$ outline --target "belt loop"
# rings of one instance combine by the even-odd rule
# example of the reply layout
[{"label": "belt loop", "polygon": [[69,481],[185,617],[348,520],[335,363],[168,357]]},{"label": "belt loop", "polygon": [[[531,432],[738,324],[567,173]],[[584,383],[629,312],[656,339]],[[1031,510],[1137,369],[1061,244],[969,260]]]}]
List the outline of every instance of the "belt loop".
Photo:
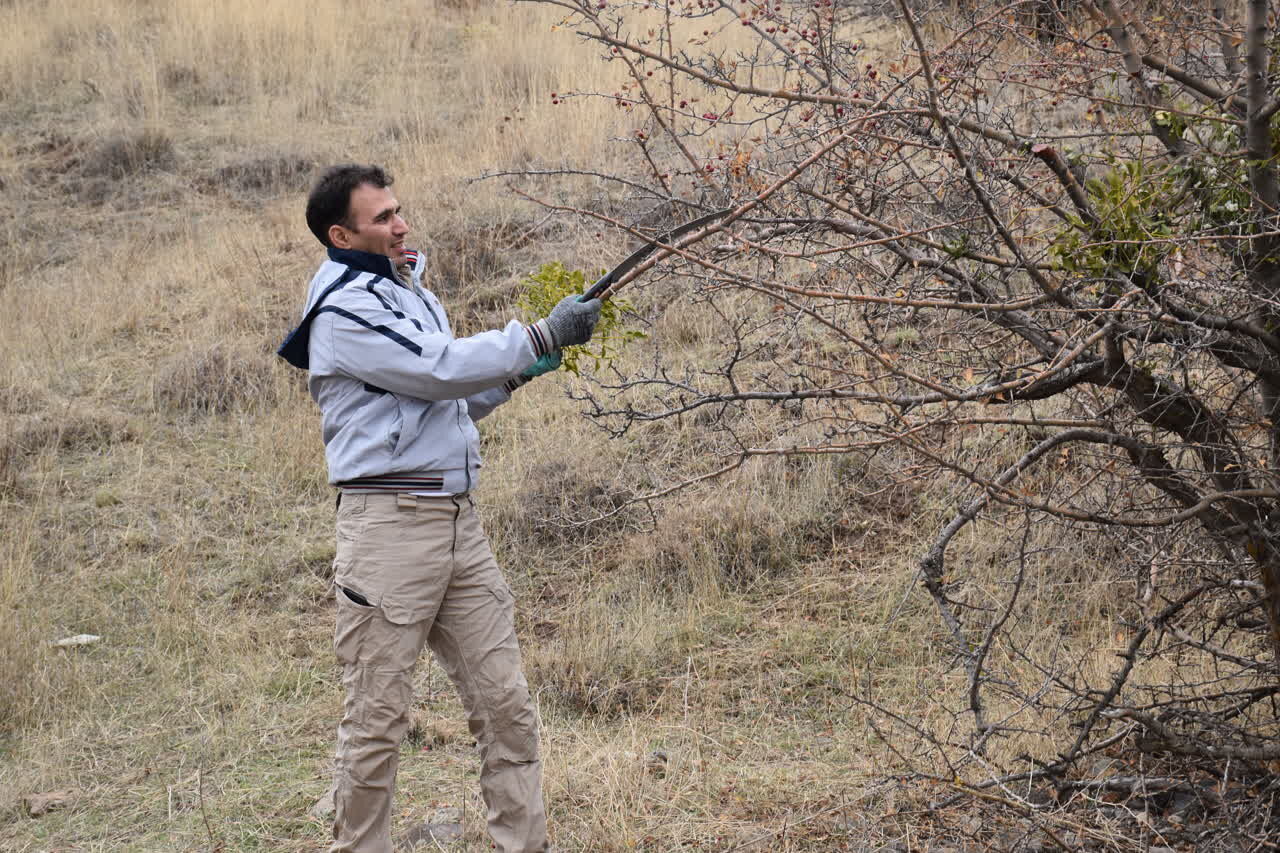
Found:
[{"label": "belt loop", "polygon": [[412,510],[417,508],[417,496],[407,493],[397,493],[397,509],[407,509]]}]

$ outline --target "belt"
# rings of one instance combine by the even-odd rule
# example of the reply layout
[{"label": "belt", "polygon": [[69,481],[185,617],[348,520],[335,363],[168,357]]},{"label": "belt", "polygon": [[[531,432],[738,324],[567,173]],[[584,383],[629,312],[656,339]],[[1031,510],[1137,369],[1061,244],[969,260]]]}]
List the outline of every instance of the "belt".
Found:
[{"label": "belt", "polygon": [[471,490],[473,475],[465,468],[451,469],[428,470],[361,477],[338,482],[336,486],[346,493],[373,493],[378,492],[423,494],[428,495],[458,495]]},{"label": "belt", "polygon": [[348,494],[386,492],[400,493],[451,494],[445,490],[445,476],[388,476],[359,478],[342,482],[336,484],[343,492]]}]

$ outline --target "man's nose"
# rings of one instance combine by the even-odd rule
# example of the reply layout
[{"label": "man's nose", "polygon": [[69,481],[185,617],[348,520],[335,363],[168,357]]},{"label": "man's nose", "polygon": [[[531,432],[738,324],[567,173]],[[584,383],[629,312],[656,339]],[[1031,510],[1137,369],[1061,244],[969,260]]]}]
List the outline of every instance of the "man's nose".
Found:
[{"label": "man's nose", "polygon": [[408,233],[410,229],[406,221],[398,214],[395,217],[393,224],[393,232],[398,236],[402,236]]}]

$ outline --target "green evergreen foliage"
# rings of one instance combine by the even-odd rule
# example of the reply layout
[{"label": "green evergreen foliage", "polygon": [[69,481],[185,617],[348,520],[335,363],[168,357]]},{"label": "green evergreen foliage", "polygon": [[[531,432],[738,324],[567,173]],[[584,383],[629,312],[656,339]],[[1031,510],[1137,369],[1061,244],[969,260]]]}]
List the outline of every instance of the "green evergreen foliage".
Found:
[{"label": "green evergreen foliage", "polygon": [[[565,347],[562,351],[563,358],[561,368],[576,375],[580,374],[584,358],[590,361],[594,370],[599,370],[615,357],[628,342],[646,337],[645,332],[624,326],[624,315],[631,311],[631,303],[626,299],[610,298],[603,301],[601,316],[591,341],[586,345]],[[558,261],[545,264],[524,280],[524,289],[516,302],[530,321],[546,316],[564,296],[584,293],[588,284],[583,270],[568,270]]]}]

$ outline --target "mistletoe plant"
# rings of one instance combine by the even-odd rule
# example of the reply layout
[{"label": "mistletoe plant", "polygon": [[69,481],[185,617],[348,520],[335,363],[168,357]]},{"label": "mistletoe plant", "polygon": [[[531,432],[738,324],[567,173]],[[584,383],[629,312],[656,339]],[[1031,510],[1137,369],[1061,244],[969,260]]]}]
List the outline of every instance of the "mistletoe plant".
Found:
[{"label": "mistletoe plant", "polygon": [[[608,364],[628,342],[646,337],[644,332],[624,326],[624,315],[632,309],[630,304],[626,299],[610,298],[603,302],[600,318],[591,341],[584,345],[564,347],[561,368],[576,375],[580,374],[583,359],[589,359],[597,372]],[[566,296],[585,293],[587,278],[583,270],[567,270],[561,262],[550,262],[525,278],[523,291],[516,301],[529,320],[546,316],[557,303]]]}]

